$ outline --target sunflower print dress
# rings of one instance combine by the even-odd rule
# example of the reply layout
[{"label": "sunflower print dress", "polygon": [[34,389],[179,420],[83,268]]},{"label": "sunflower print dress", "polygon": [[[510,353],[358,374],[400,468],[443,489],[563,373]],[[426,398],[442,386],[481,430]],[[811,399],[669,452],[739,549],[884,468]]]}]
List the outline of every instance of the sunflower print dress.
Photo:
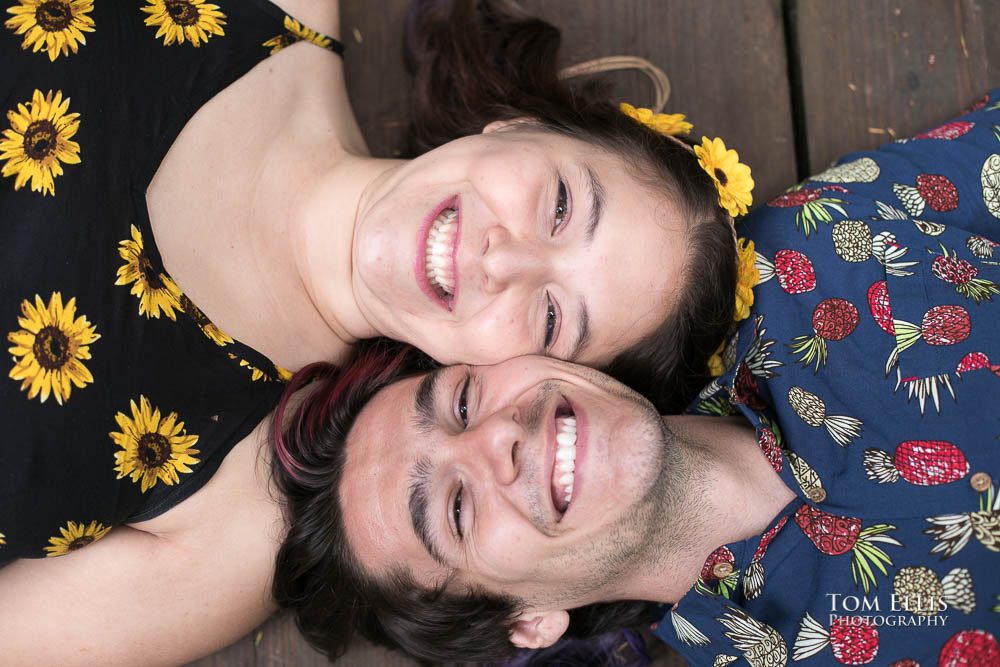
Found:
[{"label": "sunflower print dress", "polygon": [[194,493],[211,477],[227,453],[265,417],[279,397],[288,373],[215,326],[164,269],[147,216],[144,193],[159,164],[184,125],[205,102],[273,53],[299,40],[340,53],[340,43],[305,26],[265,0],[0,0],[0,107],[0,220],[2,224],[0,325],[8,353],[0,382],[0,412],[5,432],[0,451],[0,566],[17,558],[58,557],[99,540],[117,525],[155,517]]},{"label": "sunflower print dress", "polygon": [[739,326],[722,355],[726,367],[691,406],[697,414],[741,415],[755,427],[759,448],[796,497],[763,534],[715,549],[695,585],[654,627],[657,635],[678,649],[692,665],[949,665],[1000,665],[1000,90],[993,91],[962,116],[910,138],[842,158],[839,163],[758,208],[741,223],[740,235],[754,242],[759,278],[750,315]]}]

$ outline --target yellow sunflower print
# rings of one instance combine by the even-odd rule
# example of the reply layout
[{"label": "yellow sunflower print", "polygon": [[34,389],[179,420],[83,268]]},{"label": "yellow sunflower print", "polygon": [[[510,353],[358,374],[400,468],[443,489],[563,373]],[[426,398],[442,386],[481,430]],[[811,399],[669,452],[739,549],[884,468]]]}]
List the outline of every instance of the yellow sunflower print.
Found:
[{"label": "yellow sunflower print", "polygon": [[747,213],[748,208],[752,201],[751,193],[754,186],[750,168],[746,165],[739,162],[739,156],[735,150],[727,149],[722,139],[703,137],[702,144],[694,147],[699,164],[712,178],[719,195],[719,203],[733,217]]},{"label": "yellow sunflower print", "polygon": [[52,62],[60,55],[68,55],[70,51],[77,53],[80,44],[87,44],[83,32],[94,32],[94,20],[87,14],[93,10],[93,0],[20,0],[20,4],[6,9],[14,17],[7,19],[4,25],[13,31],[15,35],[24,35],[22,49],[32,48],[33,52],[45,50]]},{"label": "yellow sunflower print", "polygon": [[299,41],[307,41],[323,48],[328,48],[333,43],[331,39],[301,24],[295,19],[286,15],[284,19],[284,26],[287,32],[278,35],[264,42],[262,46],[270,49],[271,56],[290,45]]},{"label": "yellow sunflower print", "polygon": [[179,299],[180,308],[184,312],[195,322],[206,336],[219,346],[223,346],[234,343],[234,340],[211,321],[186,295],[180,294]]},{"label": "yellow sunflower print", "polygon": [[240,367],[247,368],[251,375],[251,381],[271,381],[272,379],[269,375],[260,369],[250,364],[247,360],[239,358],[238,356],[231,353],[227,355],[229,359],[238,361]]},{"label": "yellow sunflower print", "polygon": [[60,406],[69,399],[73,385],[80,389],[95,380],[82,361],[91,359],[89,346],[101,337],[83,314],[76,318],[76,304],[74,296],[64,306],[60,292],[53,292],[47,305],[38,294],[33,305],[27,300],[21,301],[22,316],[17,319],[21,329],[8,333],[7,340],[14,345],[8,349],[16,363],[9,373],[9,378],[21,382],[21,391],[27,390],[29,401],[40,395],[40,402],[45,402],[51,393]]},{"label": "yellow sunflower print", "polygon": [[169,46],[175,43],[182,44],[187,40],[196,48],[207,41],[213,35],[225,35],[222,26],[226,24],[225,17],[218,5],[206,3],[205,0],[146,0],[147,5],[140,10],[150,15],[143,22],[148,26],[158,26],[156,37],[164,37],[164,45]]},{"label": "yellow sunflower print", "polygon": [[161,313],[171,320],[176,320],[174,309],[180,309],[180,290],[168,275],[155,270],[145,252],[142,235],[135,225],[131,225],[131,238],[119,242],[119,256],[127,262],[118,268],[115,285],[126,285],[133,283],[130,293],[139,298],[139,314],[159,319]]},{"label": "yellow sunflower print", "polygon": [[119,479],[130,476],[133,483],[141,482],[141,492],[145,493],[159,481],[169,486],[179,482],[179,473],[193,472],[189,466],[201,462],[193,456],[200,451],[191,447],[198,442],[198,436],[185,433],[184,422],[178,421],[178,415],[174,411],[162,418],[159,408],[153,408],[146,396],[140,396],[138,406],[134,400],[130,401],[131,416],[118,412],[115,419],[121,431],[108,433],[111,440],[123,450],[115,452],[116,471]]},{"label": "yellow sunflower print", "polygon": [[2,546],[6,544],[5,537],[6,536],[2,533],[0,533],[0,546]]},{"label": "yellow sunflower print", "polygon": [[0,160],[6,160],[1,172],[4,177],[15,175],[14,191],[18,190],[30,180],[32,191],[54,196],[54,178],[63,174],[61,163],[76,164],[81,162],[79,144],[72,140],[79,128],[79,113],[68,113],[70,98],[63,99],[61,90],[44,94],[36,89],[30,102],[18,104],[16,111],[12,110],[6,114],[11,128],[3,131],[3,139],[0,143]]},{"label": "yellow sunflower print", "polygon": [[86,546],[102,538],[109,532],[110,528],[95,520],[87,524],[69,521],[66,527],[59,528],[60,534],[49,538],[50,546],[43,547],[47,557],[55,557],[62,556]]}]

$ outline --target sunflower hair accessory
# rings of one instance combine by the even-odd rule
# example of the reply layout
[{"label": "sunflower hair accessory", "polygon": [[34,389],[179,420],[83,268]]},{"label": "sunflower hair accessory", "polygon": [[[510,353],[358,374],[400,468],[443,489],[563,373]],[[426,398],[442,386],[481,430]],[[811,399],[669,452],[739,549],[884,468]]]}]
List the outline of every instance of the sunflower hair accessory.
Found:
[{"label": "sunflower hair accessory", "polygon": [[752,202],[752,192],[754,184],[749,166],[741,163],[737,152],[732,149],[727,149],[722,139],[718,138],[710,139],[703,136],[701,145],[695,145],[694,151],[700,165],[713,180],[719,195],[719,204],[733,217],[746,214],[749,206]]},{"label": "sunflower hair accessory", "polygon": [[[749,317],[750,309],[754,302],[753,288],[759,281],[760,275],[755,263],[756,254],[753,241],[743,238],[738,238],[736,245],[738,260],[738,268],[734,307],[733,322],[739,322]],[[708,361],[708,368],[712,377],[717,377],[726,370],[721,356],[726,342],[722,342]]]},{"label": "sunflower hair accessory", "polygon": [[685,114],[671,114],[655,113],[647,108],[637,108],[625,102],[619,104],[619,110],[625,115],[662,134],[669,136],[676,136],[682,134],[689,134],[693,128],[692,124],[685,120]]}]

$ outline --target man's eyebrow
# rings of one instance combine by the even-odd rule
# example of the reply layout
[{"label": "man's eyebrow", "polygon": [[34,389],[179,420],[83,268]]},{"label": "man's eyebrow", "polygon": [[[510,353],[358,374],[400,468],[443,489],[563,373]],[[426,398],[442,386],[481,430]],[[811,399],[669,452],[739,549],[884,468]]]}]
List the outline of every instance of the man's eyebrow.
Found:
[{"label": "man's eyebrow", "polygon": [[428,514],[431,470],[431,465],[428,459],[422,457],[417,462],[410,476],[408,504],[413,530],[433,559],[443,567],[449,567],[435,543]]},{"label": "man's eyebrow", "polygon": [[590,340],[591,336],[591,332],[589,320],[589,312],[584,298],[581,297],[579,303],[577,322],[578,323],[576,339],[570,353],[567,357],[568,360],[573,361],[578,359],[583,350]]},{"label": "man's eyebrow", "polygon": [[597,175],[589,165],[583,166],[587,176],[587,182],[591,197],[591,207],[590,216],[586,232],[586,245],[588,246],[592,243],[599,223],[601,222],[605,205],[605,191]]},{"label": "man's eyebrow", "polygon": [[431,432],[436,424],[435,395],[437,387],[443,368],[438,368],[424,376],[420,382],[415,393],[413,409],[414,417],[414,425],[418,432],[426,434]]}]

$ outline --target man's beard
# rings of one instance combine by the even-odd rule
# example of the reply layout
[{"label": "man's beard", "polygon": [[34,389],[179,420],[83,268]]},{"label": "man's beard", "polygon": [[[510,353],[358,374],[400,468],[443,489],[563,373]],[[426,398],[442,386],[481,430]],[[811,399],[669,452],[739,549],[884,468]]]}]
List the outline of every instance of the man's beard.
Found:
[{"label": "man's beard", "polygon": [[594,592],[607,592],[614,588],[614,581],[626,579],[637,570],[658,567],[692,553],[698,537],[704,531],[707,517],[707,504],[704,498],[709,459],[708,451],[688,438],[669,429],[660,416],[645,399],[622,392],[620,396],[649,407],[641,411],[643,424],[639,433],[642,441],[650,443],[646,453],[649,476],[637,481],[647,485],[645,493],[623,511],[621,516],[604,535],[599,536],[588,545],[571,548],[563,554],[567,567],[588,565],[573,585],[562,591],[549,590],[546,596],[551,603],[553,593],[557,594],[557,602],[570,602],[593,597]]}]

